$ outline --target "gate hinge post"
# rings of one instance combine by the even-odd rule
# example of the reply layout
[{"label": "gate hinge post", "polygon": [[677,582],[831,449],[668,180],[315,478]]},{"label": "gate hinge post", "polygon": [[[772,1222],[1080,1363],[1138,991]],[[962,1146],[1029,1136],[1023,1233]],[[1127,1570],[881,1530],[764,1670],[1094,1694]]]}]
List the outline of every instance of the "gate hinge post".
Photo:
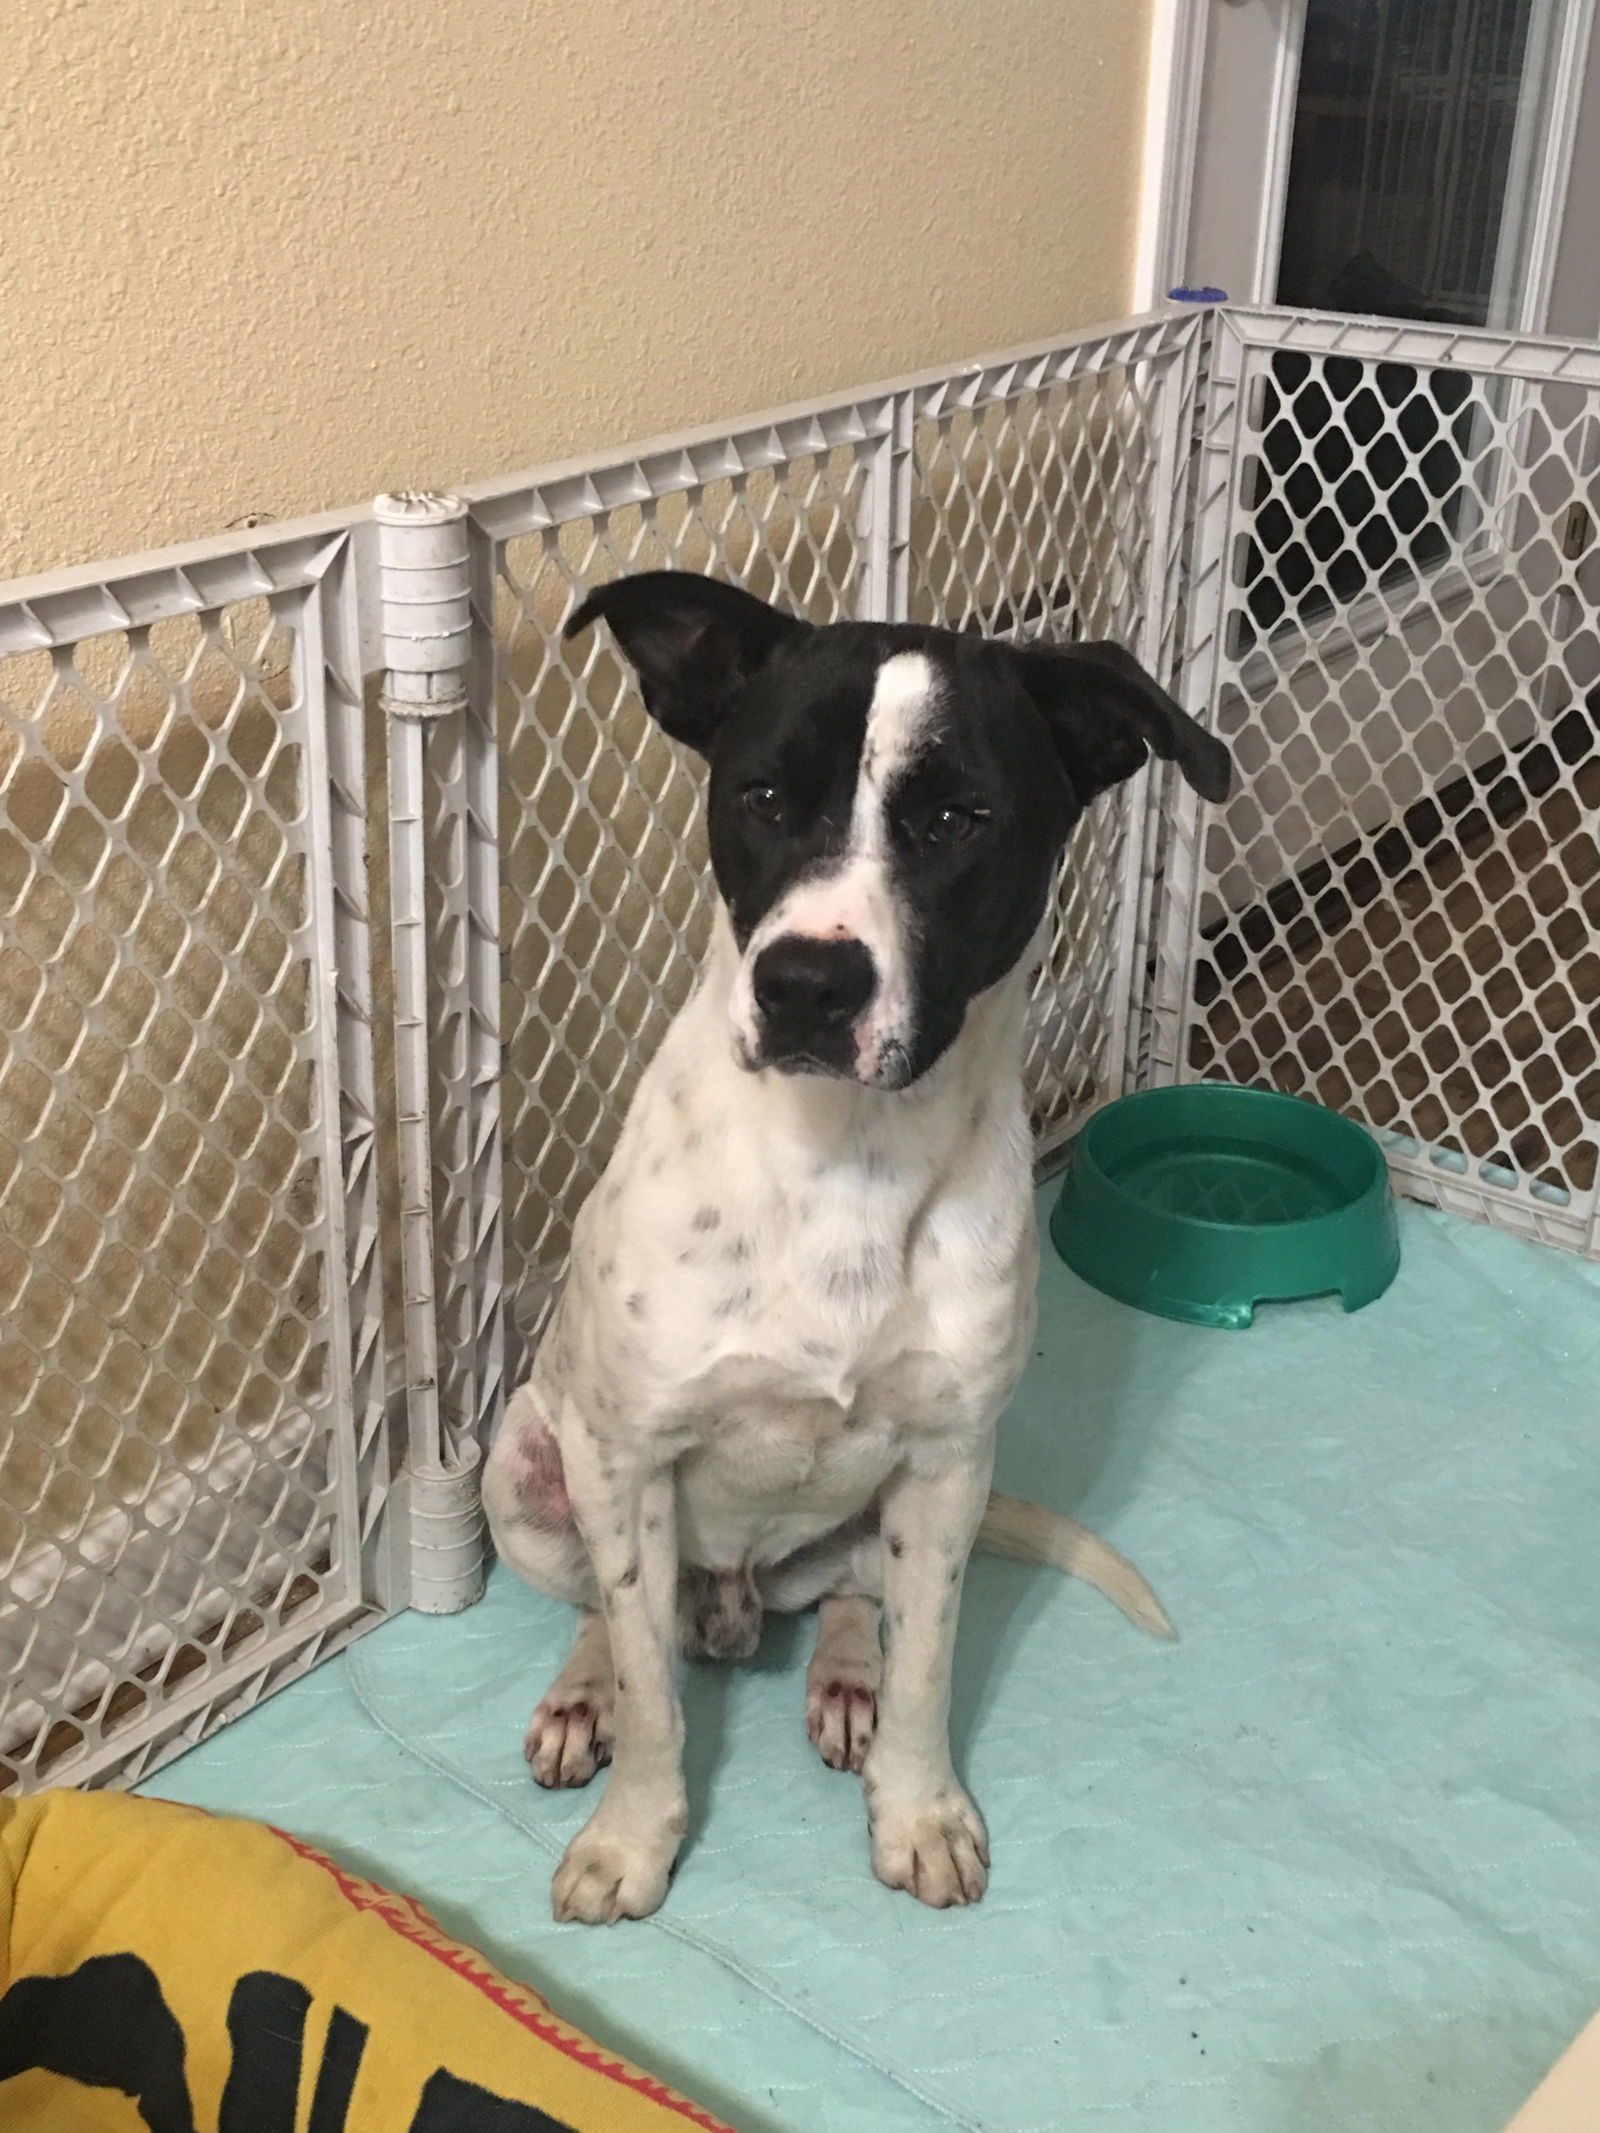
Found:
[{"label": "gate hinge post", "polygon": [[380,495],[375,501],[383,657],[385,670],[384,707],[391,718],[430,721],[462,708],[466,701],[471,622],[469,534],[466,503],[448,494],[417,491]]},{"label": "gate hinge post", "polygon": [[471,640],[470,531],[465,503],[450,495],[410,492],[375,499],[384,705],[388,731],[389,819],[397,1162],[404,1319],[406,1474],[410,1515],[409,1600],[420,1611],[448,1614],[469,1605],[483,1593],[485,1542],[478,1482],[479,1448],[470,1430],[453,1430],[441,1408],[439,1302],[435,1236],[432,1053],[435,989],[430,968],[426,784],[429,729],[466,711]]}]

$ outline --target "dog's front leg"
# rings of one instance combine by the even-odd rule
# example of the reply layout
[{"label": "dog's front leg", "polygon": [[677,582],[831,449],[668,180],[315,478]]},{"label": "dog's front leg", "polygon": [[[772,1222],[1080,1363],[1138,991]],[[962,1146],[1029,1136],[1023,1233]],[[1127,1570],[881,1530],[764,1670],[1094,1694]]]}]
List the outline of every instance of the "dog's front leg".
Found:
[{"label": "dog's front leg", "polygon": [[650,1915],[662,1902],[687,1821],[682,1758],[683,1725],[677,1687],[677,1565],[673,1472],[646,1464],[647,1446],[619,1455],[615,1446],[600,1448],[582,1423],[562,1433],[568,1492],[596,1574],[616,1676],[613,1763],[603,1796],[591,1818],[572,1841],[554,1876],[552,1894],[556,1920],[601,1923]]},{"label": "dog's front leg", "polygon": [[887,1485],[882,1501],[885,1667],[875,1736],[863,1768],[875,1874],[889,1886],[907,1890],[932,1907],[945,1907],[977,1901],[987,1884],[988,1847],[983,1821],[953,1772],[948,1736],[951,1663],[964,1568],[986,1503],[991,1458],[973,1458],[964,1450],[930,1473],[908,1468]]}]

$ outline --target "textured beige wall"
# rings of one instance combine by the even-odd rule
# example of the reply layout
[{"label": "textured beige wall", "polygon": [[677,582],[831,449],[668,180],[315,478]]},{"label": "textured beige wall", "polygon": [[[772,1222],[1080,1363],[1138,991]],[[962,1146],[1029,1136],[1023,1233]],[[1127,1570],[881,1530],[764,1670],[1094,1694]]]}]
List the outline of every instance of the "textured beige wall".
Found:
[{"label": "textured beige wall", "polygon": [[120,0],[6,0],[0,149],[0,577],[214,531],[254,511],[278,517],[351,502],[391,482],[479,477],[1120,314],[1128,307],[1137,195],[1149,0],[620,0],[574,8],[549,0]]}]

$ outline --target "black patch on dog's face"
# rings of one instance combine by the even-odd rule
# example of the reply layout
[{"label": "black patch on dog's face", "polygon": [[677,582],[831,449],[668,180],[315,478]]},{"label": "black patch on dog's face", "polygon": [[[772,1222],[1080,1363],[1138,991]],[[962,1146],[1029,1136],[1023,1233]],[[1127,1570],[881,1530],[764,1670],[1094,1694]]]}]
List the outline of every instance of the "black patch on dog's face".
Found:
[{"label": "black patch on dog's face", "polygon": [[[667,728],[710,760],[709,822],[712,865],[741,951],[758,950],[751,964],[759,1044],[749,1064],[825,1071],[901,1088],[927,1070],[959,1035],[969,1003],[1005,976],[1025,953],[1043,916],[1060,854],[1085,805],[1142,766],[1153,747],[1210,799],[1226,795],[1230,759],[1123,651],[1112,645],[1022,650],[943,630],[863,623],[810,627],[716,581],[659,572],[599,589],[574,616],[569,631],[603,614],[636,665],[647,705]],[[886,761],[877,759],[873,705],[885,664],[903,653],[920,654],[929,686]],[[871,927],[859,924],[859,897],[832,927],[822,886],[870,863],[888,889]],[[896,1021],[862,1050],[892,977]],[[793,935],[784,931],[785,903],[803,891],[806,924]],[[873,797],[871,855],[863,854],[863,790]]]},{"label": "black patch on dog's face", "polygon": [[[863,828],[859,814],[874,693],[886,661],[908,651],[923,655],[932,686],[913,744],[869,798],[878,817],[896,939],[863,942],[880,964],[897,955],[904,967],[907,1013],[887,1039],[877,1078],[885,1086],[904,1086],[928,1069],[958,1035],[971,1000],[1004,977],[1024,954],[1044,912],[1059,855],[1079,808],[1043,718],[1017,676],[1014,654],[982,640],[921,629],[848,624],[811,632],[781,646],[751,679],[717,734],[711,753],[709,807],[711,860],[741,950],[799,884],[821,880],[850,863]],[[807,1027],[763,1017],[763,1063],[851,1074],[856,1070],[856,1025],[818,1016]],[[850,952],[844,941],[822,954]]]},{"label": "black patch on dog's face", "polygon": [[713,870],[741,950],[778,899],[803,876],[822,872],[843,858],[849,843],[868,713],[884,650],[877,630],[845,625],[822,631],[808,631],[784,644],[748,683],[715,738],[710,754],[708,829]]}]

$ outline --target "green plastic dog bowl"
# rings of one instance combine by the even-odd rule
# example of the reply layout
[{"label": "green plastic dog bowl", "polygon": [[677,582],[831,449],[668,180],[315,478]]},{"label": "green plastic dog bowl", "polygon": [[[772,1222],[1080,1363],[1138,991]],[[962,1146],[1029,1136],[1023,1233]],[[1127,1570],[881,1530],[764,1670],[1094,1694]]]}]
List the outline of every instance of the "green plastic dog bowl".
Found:
[{"label": "green plastic dog bowl", "polygon": [[1381,1297],[1399,1269],[1398,1237],[1384,1154],[1363,1127],[1314,1103],[1273,1092],[1214,1083],[1144,1091],[1115,1101],[1091,1119],[1076,1139],[1070,1168],[1051,1217],[1051,1237],[1065,1264],[1098,1290],[1128,1305],[1186,1323],[1242,1330],[1252,1324],[1258,1303],[1337,1294],[1350,1312]]}]

